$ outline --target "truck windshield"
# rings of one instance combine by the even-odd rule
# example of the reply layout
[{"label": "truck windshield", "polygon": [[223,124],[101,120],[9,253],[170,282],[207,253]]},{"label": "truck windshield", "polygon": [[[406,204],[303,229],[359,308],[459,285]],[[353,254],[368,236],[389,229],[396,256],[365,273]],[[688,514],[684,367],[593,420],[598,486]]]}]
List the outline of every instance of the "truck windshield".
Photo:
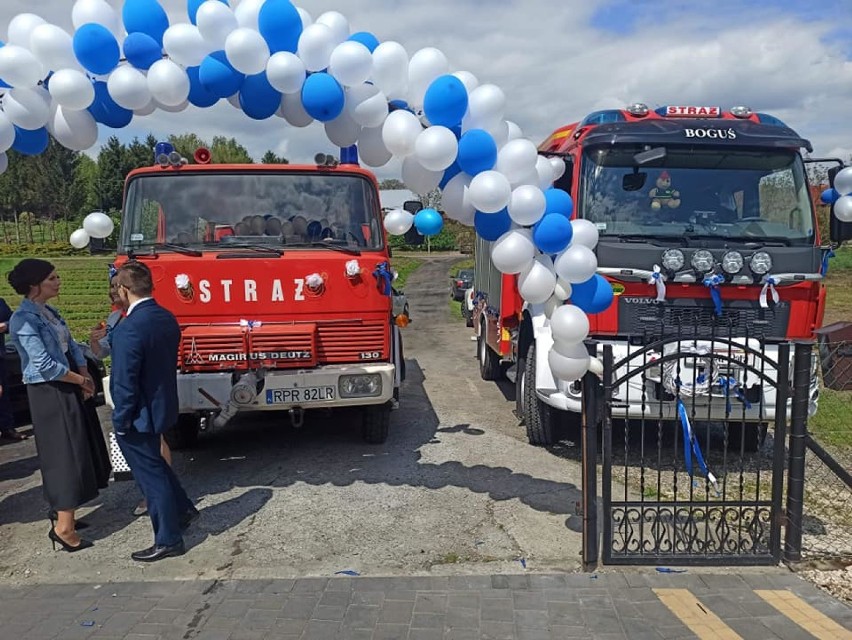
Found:
[{"label": "truck windshield", "polygon": [[355,175],[304,173],[243,172],[239,173],[185,171],[161,175],[141,175],[131,180],[127,189],[121,237],[124,251],[154,246],[168,252],[177,246],[213,250],[228,250],[237,247],[282,247],[315,249],[324,245],[362,250],[380,249],[383,245],[377,194],[369,180]]},{"label": "truck windshield", "polygon": [[752,242],[777,241],[787,244],[812,244],[814,240],[813,214],[803,163],[798,153],[784,150],[750,150],[685,147],[669,147],[661,150],[651,162],[639,166],[635,154],[649,151],[644,146],[627,145],[586,149],[582,160],[579,215],[597,224],[601,236],[676,238],[688,242],[691,237],[711,240]]}]

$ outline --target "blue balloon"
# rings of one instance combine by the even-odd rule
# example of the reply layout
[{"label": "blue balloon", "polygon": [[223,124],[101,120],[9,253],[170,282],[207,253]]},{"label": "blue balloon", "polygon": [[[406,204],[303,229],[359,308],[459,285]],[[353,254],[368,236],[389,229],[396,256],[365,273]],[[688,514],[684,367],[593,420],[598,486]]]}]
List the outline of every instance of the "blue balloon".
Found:
[{"label": "blue balloon", "polygon": [[264,38],[269,46],[271,53],[286,51],[296,53],[299,39],[303,29],[301,17],[294,5],[288,0],[266,0],[258,15],[258,30]]},{"label": "blue balloon", "polygon": [[206,91],[218,98],[228,98],[239,91],[245,80],[245,75],[236,70],[229,62],[224,51],[215,51],[204,58],[199,69],[199,79],[202,86]]},{"label": "blue balloon", "polygon": [[369,32],[358,32],[349,36],[348,40],[358,42],[367,47],[370,52],[373,53],[380,43],[377,37],[373,34]]},{"label": "blue balloon", "polygon": [[840,195],[834,188],[828,188],[822,192],[820,198],[822,203],[832,205],[839,199]]},{"label": "blue balloon", "polygon": [[207,90],[201,83],[199,75],[200,73],[200,67],[188,67],[186,71],[190,81],[190,92],[188,98],[189,102],[195,106],[202,108],[206,108],[212,106],[218,102],[219,98]]},{"label": "blue balloon", "polygon": [[476,210],[474,221],[474,227],[478,235],[486,241],[495,241],[511,229],[512,221],[508,213],[508,209],[504,209],[495,213],[484,213]]},{"label": "blue balloon", "polygon": [[401,99],[396,99],[388,101],[389,108],[389,112],[401,109],[414,113],[414,111],[406,101]]},{"label": "blue balloon", "polygon": [[573,210],[573,202],[570,195],[565,190],[554,188],[550,188],[544,191],[546,202],[545,213],[559,213],[569,218],[571,217]]},{"label": "blue balloon", "polygon": [[311,74],[304,82],[301,94],[303,105],[307,113],[316,120],[323,122],[334,120],[343,110],[345,102],[344,90],[335,78],[324,72]]},{"label": "blue balloon", "polygon": [[421,209],[415,216],[414,221],[414,226],[421,235],[426,236],[433,236],[439,234],[443,228],[443,220],[439,212],[432,208]]},{"label": "blue balloon", "polygon": [[132,121],[133,115],[133,111],[124,108],[115,103],[108,91],[107,83],[102,81],[94,82],[95,98],[92,104],[88,109],[96,121],[111,128],[119,129],[127,126]]},{"label": "blue balloon", "polygon": [[156,62],[162,59],[163,54],[161,45],[149,35],[139,32],[129,33],[123,45],[125,58],[134,67],[141,70],[148,70]]},{"label": "blue balloon", "polygon": [[495,166],[497,159],[497,146],[492,136],[486,131],[479,129],[471,129],[461,136],[459,141],[457,161],[462,170],[472,176],[491,169]]},{"label": "blue balloon", "polygon": [[[187,13],[189,18],[192,25],[197,25],[197,12],[200,6],[206,0],[187,0]],[[229,6],[228,0],[218,0],[228,6]]]},{"label": "blue balloon", "polygon": [[442,191],[444,188],[451,179],[457,175],[462,172],[457,160],[456,160],[445,170],[442,178],[439,184],[439,187]]},{"label": "blue balloon", "polygon": [[603,276],[596,274],[589,280],[583,283],[572,285],[571,303],[578,307],[588,314],[595,314],[603,312],[609,308],[614,298],[612,287],[609,282]]},{"label": "blue balloon", "polygon": [[239,97],[240,104],[244,112],[251,118],[257,120],[264,120],[273,116],[281,106],[282,94],[272,87],[268,80],[266,72],[246,77],[241,89]]},{"label": "blue balloon", "polygon": [[112,33],[105,27],[99,24],[89,23],[81,26],[73,36],[73,48],[76,58],[84,68],[95,74],[102,75],[109,74],[118,64],[120,60],[120,51],[118,43]]},{"label": "blue balloon", "polygon": [[467,110],[469,101],[467,91],[464,84],[457,77],[450,75],[445,75],[437,78],[429,85],[424,98],[424,113],[431,124],[447,127],[454,127],[460,124]]},{"label": "blue balloon", "polygon": [[570,244],[573,234],[573,228],[568,217],[557,213],[545,214],[538,223],[536,223],[533,229],[533,239],[536,246],[545,254],[556,254],[561,252]]},{"label": "blue balloon", "polygon": [[127,33],[141,32],[151,37],[162,47],[164,33],[169,27],[169,20],[166,12],[157,0],[125,0],[122,12],[122,17]]},{"label": "blue balloon", "polygon": [[49,144],[49,135],[47,129],[44,127],[34,130],[28,130],[15,126],[15,137],[12,148],[22,154],[32,156],[43,153],[47,148]]}]

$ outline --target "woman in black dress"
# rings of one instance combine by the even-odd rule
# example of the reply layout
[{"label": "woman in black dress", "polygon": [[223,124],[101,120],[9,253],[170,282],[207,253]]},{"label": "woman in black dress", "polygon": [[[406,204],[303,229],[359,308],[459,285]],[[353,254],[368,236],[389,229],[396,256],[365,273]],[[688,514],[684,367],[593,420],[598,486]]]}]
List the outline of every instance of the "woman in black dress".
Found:
[{"label": "woman in black dress", "polygon": [[60,313],[45,303],[59,294],[61,281],[52,264],[40,259],[26,259],[19,262],[7,278],[13,289],[25,297],[9,322],[11,338],[20,356],[24,383],[26,384],[45,497],[57,517],[48,534],[51,540],[71,553],[92,546],[91,542],[81,539],[76,530],[75,509],[98,496],[98,490],[107,486],[110,469],[106,446],[96,414],[88,401],[96,391],[82,352],[72,337]]}]

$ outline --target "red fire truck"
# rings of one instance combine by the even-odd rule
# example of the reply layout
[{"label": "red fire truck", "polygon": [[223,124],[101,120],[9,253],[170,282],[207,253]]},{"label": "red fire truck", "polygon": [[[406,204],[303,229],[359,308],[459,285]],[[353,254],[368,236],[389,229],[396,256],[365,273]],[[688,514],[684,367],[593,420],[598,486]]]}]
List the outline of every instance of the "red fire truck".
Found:
[{"label": "red fire truck", "polygon": [[[599,231],[598,272],[609,280],[616,298],[607,311],[591,316],[591,337],[601,345],[611,344],[616,362],[641,347],[645,338],[689,325],[693,336],[710,335],[721,326],[768,356],[776,355],[779,342],[812,339],[822,322],[825,304],[824,259],[830,248],[822,245],[801,150],[811,151],[810,143],[773,116],[738,107],[667,106],[654,110],[637,103],[623,110],[598,111],[573,124],[558,129],[538,148],[541,154],[564,158],[567,170],[556,186],[570,192],[575,204],[574,216],[592,221]],[[506,373],[517,385],[517,410],[532,444],[551,444],[555,426],[580,420],[581,385],[554,380],[546,356],[553,342],[543,308],[524,304],[517,290],[517,276],[502,275],[491,264],[489,242],[477,241],[474,323],[482,378],[492,380]],[[774,415],[775,390],[764,388],[760,416],[750,411],[746,417],[746,447],[754,450]],[[614,399],[612,415],[630,418],[643,416],[642,392]],[[850,226],[832,220],[832,237],[838,243],[852,236]],[[814,411],[819,389],[814,381],[811,398]],[[725,420],[724,401],[713,416]]]},{"label": "red fire truck", "polygon": [[363,438],[370,443],[383,443],[388,436],[389,416],[404,375],[400,329],[406,319],[392,316],[392,270],[375,177],[355,164],[343,164],[319,153],[316,165],[212,165],[206,149],[195,154],[195,163],[188,163],[163,142],[156,148],[156,165],[131,172],[126,180],[118,262],[136,259],[151,267],[157,301],[175,314],[182,328],[178,373],[181,420],[167,438],[178,447],[192,444],[200,431],[223,426],[240,411],[286,411],[293,425],[300,428],[306,411],[324,408],[359,407]]}]

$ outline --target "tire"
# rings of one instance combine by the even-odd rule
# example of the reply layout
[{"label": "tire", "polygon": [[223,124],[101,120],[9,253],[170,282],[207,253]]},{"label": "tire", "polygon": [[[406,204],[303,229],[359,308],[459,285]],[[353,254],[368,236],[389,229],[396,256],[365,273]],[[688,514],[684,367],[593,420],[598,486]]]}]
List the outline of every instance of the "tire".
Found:
[{"label": "tire", "polygon": [[481,330],[477,340],[477,353],[479,364],[481,379],[488,381],[499,380],[502,376],[502,371],[499,358],[495,352],[488,346],[486,339],[486,328],[484,320],[480,326]]},{"label": "tire", "polygon": [[[765,423],[756,424],[752,423],[738,424],[730,424],[728,428],[728,450],[736,452],[740,450],[740,446],[743,445],[745,453],[755,453],[761,448],[766,439],[768,429],[768,425]],[[745,428],[745,436],[743,440],[743,428]]]},{"label": "tire", "polygon": [[528,348],[526,356],[519,360],[516,388],[519,417],[525,426],[529,443],[535,446],[545,446],[553,444],[556,440],[555,435],[558,419],[557,410],[541,401],[536,394],[535,382],[536,376],[536,347],[534,341]]},{"label": "tire", "polygon": [[364,407],[362,411],[362,436],[364,441],[369,444],[383,444],[388,438],[391,408],[390,403],[386,403],[381,405],[373,405]]},{"label": "tire", "polygon": [[197,444],[200,428],[199,417],[195,414],[180,414],[176,425],[163,434],[166,442],[172,450],[181,450],[191,448]]}]

